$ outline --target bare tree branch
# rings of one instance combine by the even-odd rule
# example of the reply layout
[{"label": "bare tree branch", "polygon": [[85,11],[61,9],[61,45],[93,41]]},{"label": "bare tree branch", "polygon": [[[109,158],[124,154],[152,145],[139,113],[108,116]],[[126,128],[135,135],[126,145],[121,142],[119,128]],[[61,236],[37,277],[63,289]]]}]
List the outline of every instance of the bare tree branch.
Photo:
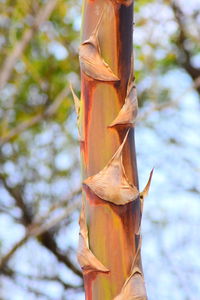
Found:
[{"label": "bare tree branch", "polygon": [[33,223],[40,225],[44,224],[45,221],[49,219],[50,215],[56,211],[58,209],[63,208],[63,206],[67,207],[69,200],[73,199],[75,197],[80,195],[82,190],[83,189],[79,188],[73,191],[69,194],[63,199],[58,202],[59,203],[54,204],[51,206],[50,207],[46,213],[41,216],[36,215],[34,218]]},{"label": "bare tree branch", "polygon": [[[33,223],[33,218],[23,200],[23,198],[19,191],[15,188],[10,188],[5,179],[1,174],[0,178],[4,185],[6,189],[14,199],[17,205],[22,211],[23,215],[22,216],[22,223],[27,227],[27,232],[24,237],[21,238],[4,257],[1,258],[0,263],[0,269],[3,268],[12,256],[29,238],[33,236],[38,237],[38,241],[55,255],[59,261],[63,263],[69,268],[78,276],[82,278],[82,273],[69,259],[66,254],[61,253],[57,245],[52,232],[50,232],[50,229],[55,226],[60,222],[71,214],[73,210],[77,209],[80,205],[78,201],[74,203],[67,207],[64,213],[59,217],[54,219],[50,222],[45,224],[38,228],[38,224]],[[76,195],[74,193],[73,197]]]},{"label": "bare tree branch", "polygon": [[[178,58],[179,65],[183,67],[186,71],[192,78],[194,80],[196,80],[199,76],[200,72],[200,68],[194,67],[191,62],[191,55],[190,51],[187,49],[185,41],[188,39],[187,34],[185,28],[185,24],[184,17],[183,13],[180,8],[176,3],[175,1],[169,1],[169,3],[174,13],[175,18],[177,23],[179,27],[179,34],[177,39],[176,44],[179,50],[180,54]],[[200,95],[200,86],[197,86],[196,89]]]},{"label": "bare tree branch", "polygon": [[22,123],[17,126],[4,136],[0,139],[0,145],[1,145],[9,141],[13,138],[20,134],[26,130],[37,124],[43,120],[50,117],[55,114],[57,110],[65,98],[66,97],[68,96],[69,92],[69,91],[68,87],[66,87],[58,94],[55,100],[44,112],[37,115]]},{"label": "bare tree branch", "polygon": [[42,24],[45,21],[49,18],[55,7],[58,1],[56,0],[48,0],[46,4],[39,11],[31,28],[25,31],[23,35],[21,40],[13,47],[13,51],[11,53],[6,59],[1,69],[0,78],[0,89],[3,88],[9,79],[11,75],[13,69],[17,60],[18,59],[19,59],[23,52],[26,48],[29,42],[30,42],[34,35]]},{"label": "bare tree branch", "polygon": [[71,283],[68,283],[66,282],[57,275],[53,276],[41,275],[36,275],[26,274],[18,271],[14,271],[10,268],[7,266],[5,266],[1,268],[1,273],[10,278],[14,279],[15,283],[17,278],[18,277],[22,277],[32,281],[56,281],[63,285],[65,289],[74,289],[77,291],[82,290],[83,288],[83,284],[75,285]]},{"label": "bare tree branch", "polygon": [[161,111],[168,108],[175,108],[179,105],[180,101],[186,94],[190,92],[194,89],[196,89],[200,88],[200,76],[195,79],[193,84],[188,88],[185,90],[177,97],[171,102],[164,103],[152,105],[152,107],[147,110],[149,111],[141,112],[139,115],[137,119],[137,122],[141,122],[147,119],[149,115],[156,111]]},{"label": "bare tree branch", "polygon": [[75,210],[80,209],[81,205],[80,201],[76,201],[70,205],[70,203],[68,206],[62,214],[61,214],[57,217],[51,220],[45,224],[38,225],[38,223],[34,223],[29,226],[28,229],[28,235],[30,236],[34,236],[36,237],[48,231],[54,227],[62,221],[71,215]]},{"label": "bare tree branch", "polygon": [[23,198],[23,188],[22,186],[14,187],[10,187],[5,177],[1,174],[0,173],[0,178],[1,182],[6,190],[9,194],[14,200],[18,208],[20,208],[20,209],[22,213],[21,222],[24,226],[26,226],[32,222],[32,218],[33,218],[31,210],[25,205]]},{"label": "bare tree branch", "polygon": [[[67,283],[58,276],[47,276],[45,275],[35,276],[27,274],[25,274],[17,272],[12,274],[12,277],[21,276],[28,279],[36,281],[56,281],[63,285],[65,288],[66,289],[76,289],[81,290],[83,289],[83,285],[75,285],[71,283]],[[10,272],[9,273],[10,275]]]},{"label": "bare tree branch", "polygon": [[[21,246],[25,244],[30,237],[36,237],[40,236],[41,238],[45,240],[46,235],[43,235],[52,228],[71,215],[73,211],[74,211],[79,208],[80,208],[80,201],[77,201],[71,205],[66,208],[65,212],[58,217],[54,219],[50,222],[46,224],[39,226],[37,225],[39,224],[32,224],[28,226],[28,228],[27,232],[24,237],[21,238],[11,249],[6,255],[1,258],[0,263],[0,270],[6,264],[13,255]],[[58,251],[57,247],[53,241],[51,236],[50,241],[51,239],[52,247],[54,253],[58,253]],[[60,254],[59,253],[59,256],[63,262],[67,263],[67,259],[64,255]]]},{"label": "bare tree branch", "polygon": [[0,268],[1,270],[13,255],[21,246],[25,244],[25,243],[28,239],[28,235],[26,235],[20,239],[11,249],[6,255],[1,258],[0,263]]},{"label": "bare tree branch", "polygon": [[43,233],[40,237],[39,242],[48,249],[57,257],[58,261],[62,262],[78,276],[81,278],[82,278],[82,273],[79,268],[76,267],[70,260],[67,256],[60,252],[55,241],[52,233],[48,231],[48,232]]}]

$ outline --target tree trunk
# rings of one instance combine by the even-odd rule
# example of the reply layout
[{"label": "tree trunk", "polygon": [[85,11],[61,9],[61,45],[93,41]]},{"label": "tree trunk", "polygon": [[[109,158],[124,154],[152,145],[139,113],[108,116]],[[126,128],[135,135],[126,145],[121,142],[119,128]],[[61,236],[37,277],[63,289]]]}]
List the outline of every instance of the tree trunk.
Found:
[{"label": "tree trunk", "polygon": [[134,137],[134,129],[137,112],[137,97],[134,82],[132,60],[133,4],[132,0],[84,0],[83,7],[82,42],[79,51],[82,87],[81,102],[73,92],[77,112],[81,150],[83,182],[83,202],[80,220],[80,234],[78,254],[78,260],[83,270],[86,300],[120,300],[147,299],[146,294],[140,257],[141,242],[140,229],[143,202],[143,198],[146,194],[150,183],[149,181],[143,194],[139,192]]}]

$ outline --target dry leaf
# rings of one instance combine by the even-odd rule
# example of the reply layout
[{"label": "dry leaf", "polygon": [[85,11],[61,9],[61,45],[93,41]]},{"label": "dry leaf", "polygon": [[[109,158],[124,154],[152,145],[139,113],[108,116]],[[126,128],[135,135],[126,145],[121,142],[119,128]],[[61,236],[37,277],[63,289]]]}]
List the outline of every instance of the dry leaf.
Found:
[{"label": "dry leaf", "polygon": [[123,148],[128,136],[129,130],[128,130],[123,142],[120,146],[117,151],[108,163],[104,168],[104,169],[95,175],[88,178],[84,182],[98,197],[106,201],[111,202],[117,205],[123,205],[128,203],[134,200],[136,200],[139,195],[137,188],[129,183],[123,166],[122,159],[122,152]]},{"label": "dry leaf", "polygon": [[129,86],[127,91],[127,95],[125,101],[125,102],[116,118],[115,119],[110,125],[109,127],[113,127],[119,125],[125,125],[131,127],[133,127],[135,124],[138,111],[138,105],[136,88],[134,82],[132,82]]},{"label": "dry leaf", "polygon": [[119,78],[115,75],[106,62],[102,58],[100,53],[100,49],[98,41],[98,33],[101,21],[103,16],[104,10],[103,10],[95,29],[91,35],[88,40],[84,41],[81,45],[79,49],[79,56],[81,69],[85,74],[94,79],[101,81],[119,81]]},{"label": "dry leaf", "polygon": [[79,263],[84,274],[91,272],[99,272],[108,273],[109,271],[94,255],[89,248],[88,235],[85,212],[85,205],[83,201],[81,213],[79,221],[80,228],[79,239],[79,243],[77,257]]},{"label": "dry leaf", "polygon": [[133,263],[131,274],[125,282],[119,295],[114,298],[114,300],[147,300],[147,296],[146,291],[145,284],[142,272],[140,266],[140,261],[141,241],[141,237],[140,240]]}]

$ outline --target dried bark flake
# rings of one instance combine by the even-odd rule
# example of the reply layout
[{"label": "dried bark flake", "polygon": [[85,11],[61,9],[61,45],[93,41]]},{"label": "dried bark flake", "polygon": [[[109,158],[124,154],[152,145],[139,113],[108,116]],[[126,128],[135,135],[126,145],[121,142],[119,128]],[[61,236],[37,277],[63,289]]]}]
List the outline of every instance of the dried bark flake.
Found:
[{"label": "dried bark flake", "polygon": [[137,199],[139,195],[138,189],[133,185],[129,183],[124,168],[122,161],[122,152],[123,148],[128,136],[129,130],[128,130],[124,140],[116,152],[106,166],[97,174],[86,179],[83,183],[87,185],[99,198],[117,205],[124,205],[128,203]]}]

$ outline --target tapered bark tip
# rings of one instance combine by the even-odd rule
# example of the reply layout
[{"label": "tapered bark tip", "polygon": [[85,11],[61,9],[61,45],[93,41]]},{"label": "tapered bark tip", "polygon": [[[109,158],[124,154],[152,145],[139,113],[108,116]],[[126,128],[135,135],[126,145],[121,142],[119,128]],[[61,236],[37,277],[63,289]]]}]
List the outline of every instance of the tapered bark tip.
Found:
[{"label": "tapered bark tip", "polygon": [[122,161],[122,152],[123,148],[128,136],[129,130],[128,130],[124,139],[124,140],[116,152],[108,163],[103,169],[103,170],[98,173],[97,174],[86,179],[83,183],[87,185],[99,198],[117,205],[124,205],[128,203],[137,199],[139,195],[139,193],[137,189],[134,185],[130,184],[126,175]]},{"label": "tapered bark tip", "polygon": [[142,240],[140,234],[139,236],[139,242],[137,250],[133,261],[132,270],[130,275],[125,282],[119,295],[113,299],[116,300],[147,300],[147,295],[143,275],[140,264],[140,256]]},{"label": "tapered bark tip", "polygon": [[111,128],[117,126],[119,126],[134,127],[135,125],[136,120],[138,111],[138,106],[137,93],[136,88],[134,82],[132,82],[128,87],[127,91],[127,95],[125,99],[125,102],[114,121],[107,127]]},{"label": "tapered bark tip", "polygon": [[71,83],[69,84],[70,88],[73,98],[75,107],[75,112],[76,110],[77,117],[79,117],[80,109],[80,101],[78,97],[77,96],[74,91]]},{"label": "tapered bark tip", "polygon": [[99,43],[98,40],[98,33],[105,9],[103,9],[103,11],[96,26],[96,27],[90,37],[80,45],[79,50],[79,57],[81,69],[85,74],[93,79],[101,81],[111,82],[115,82],[120,80],[117,75],[115,75],[109,66],[104,60],[101,56]]},{"label": "tapered bark tip", "polygon": [[121,292],[118,296],[113,299],[115,300],[147,300],[147,296],[146,292],[145,283],[143,277],[140,272],[135,272],[129,280],[129,281],[126,286],[124,286]]},{"label": "tapered bark tip", "polygon": [[109,273],[109,271],[95,256],[89,248],[88,233],[86,221],[85,210],[85,205],[83,200],[82,204],[82,208],[79,221],[80,228],[79,237],[79,242],[77,254],[77,259],[81,268],[83,272],[83,274],[87,274],[92,272]]},{"label": "tapered bark tip", "polygon": [[142,200],[146,197],[148,196],[149,191],[151,184],[153,174],[154,170],[154,168],[153,168],[150,173],[148,181],[144,189],[140,194],[140,199]]}]

